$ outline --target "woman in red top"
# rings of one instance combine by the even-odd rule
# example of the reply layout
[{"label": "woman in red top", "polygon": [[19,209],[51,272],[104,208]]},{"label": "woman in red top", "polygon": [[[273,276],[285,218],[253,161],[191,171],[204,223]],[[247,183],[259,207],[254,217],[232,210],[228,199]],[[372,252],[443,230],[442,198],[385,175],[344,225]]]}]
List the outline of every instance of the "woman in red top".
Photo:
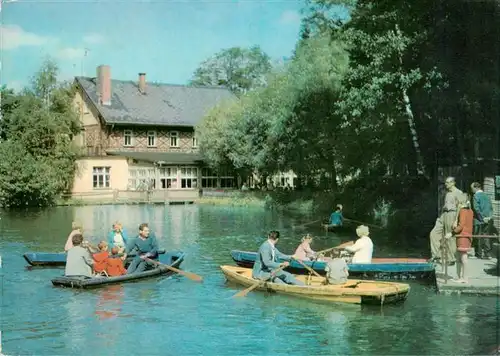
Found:
[{"label": "woman in red top", "polygon": [[460,210],[457,219],[456,227],[453,230],[456,235],[457,251],[458,256],[457,261],[457,273],[458,279],[454,280],[456,282],[463,283],[467,283],[466,272],[466,266],[468,261],[468,257],[467,253],[471,247],[473,230],[473,212],[470,206],[470,201],[468,195],[464,193],[464,196],[459,203]]}]

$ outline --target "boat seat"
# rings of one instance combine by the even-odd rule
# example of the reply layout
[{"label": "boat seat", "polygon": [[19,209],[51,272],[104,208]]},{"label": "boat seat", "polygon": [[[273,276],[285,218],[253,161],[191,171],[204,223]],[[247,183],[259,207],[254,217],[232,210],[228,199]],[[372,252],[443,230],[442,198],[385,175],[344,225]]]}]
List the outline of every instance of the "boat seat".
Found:
[{"label": "boat seat", "polygon": [[109,276],[105,270],[101,272],[96,272],[94,276],[97,277],[101,277],[101,276],[105,277],[109,277]]}]

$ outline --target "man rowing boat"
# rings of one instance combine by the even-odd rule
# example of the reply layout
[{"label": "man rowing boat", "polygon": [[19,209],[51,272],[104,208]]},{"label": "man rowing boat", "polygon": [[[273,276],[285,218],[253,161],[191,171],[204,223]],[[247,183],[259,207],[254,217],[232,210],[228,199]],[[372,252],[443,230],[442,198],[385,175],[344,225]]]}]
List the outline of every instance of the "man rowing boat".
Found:
[{"label": "man rowing boat", "polygon": [[143,272],[148,268],[152,267],[153,265],[145,259],[158,259],[158,246],[156,238],[154,236],[150,236],[150,231],[147,223],[142,223],[139,227],[139,233],[137,237],[130,240],[126,247],[124,256],[122,257],[123,261],[131,251],[135,250],[137,251],[137,255],[130,264],[127,270],[127,274]]},{"label": "man rowing boat", "polygon": [[[252,272],[252,278],[257,279],[266,280],[270,278],[272,273],[274,273],[271,279],[272,283],[299,285],[304,286],[305,284],[297,279],[290,273],[283,271],[279,271],[275,273],[273,271],[280,267],[289,265],[289,261],[296,257],[283,254],[275,247],[279,239],[280,235],[279,231],[271,231],[268,236],[268,239],[260,246]],[[280,259],[285,260],[283,263],[278,262]]]}]

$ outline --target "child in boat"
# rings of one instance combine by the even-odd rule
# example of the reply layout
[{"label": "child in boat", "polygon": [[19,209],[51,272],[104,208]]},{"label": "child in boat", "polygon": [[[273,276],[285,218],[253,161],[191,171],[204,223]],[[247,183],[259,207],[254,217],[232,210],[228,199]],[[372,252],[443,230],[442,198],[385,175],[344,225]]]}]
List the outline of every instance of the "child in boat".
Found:
[{"label": "child in boat", "polygon": [[106,271],[106,269],[109,257],[108,249],[108,245],[106,241],[101,241],[98,245],[99,252],[94,254],[93,253],[94,267],[94,272],[99,274]]},{"label": "child in boat", "polygon": [[336,210],[332,213],[330,217],[329,224],[331,226],[337,226],[341,227],[343,224],[343,220],[342,209],[343,209],[342,205],[338,204],[336,207]]},{"label": "child in boat", "polygon": [[107,264],[106,270],[109,277],[124,275],[126,274],[126,270],[124,267],[122,259],[118,256],[119,252],[120,252],[118,247],[113,247],[111,251],[112,252],[112,256],[108,259]]},{"label": "child in boat", "polygon": [[74,246],[72,240],[73,236],[74,236],[77,234],[82,234],[83,232],[82,226],[79,222],[73,221],[72,224],[72,230],[68,237],[64,248],[65,252],[67,252]]},{"label": "child in boat", "polygon": [[309,234],[308,234],[301,239],[301,243],[297,248],[294,254],[298,260],[312,260],[316,257],[316,253],[311,249],[310,245],[313,239],[313,237]]},{"label": "child in boat", "polygon": [[361,225],[356,229],[356,233],[359,237],[353,245],[344,247],[344,250],[350,253],[354,253],[351,263],[367,264],[371,263],[373,251],[373,243],[369,236],[369,229],[366,225]]},{"label": "child in boat", "polygon": [[456,234],[457,254],[457,276],[458,278],[453,280],[454,282],[463,283],[467,283],[466,272],[466,267],[468,263],[468,256],[467,254],[471,247],[473,230],[473,212],[470,206],[470,201],[468,195],[465,193],[458,205],[459,211],[457,218],[456,227],[452,230]]}]

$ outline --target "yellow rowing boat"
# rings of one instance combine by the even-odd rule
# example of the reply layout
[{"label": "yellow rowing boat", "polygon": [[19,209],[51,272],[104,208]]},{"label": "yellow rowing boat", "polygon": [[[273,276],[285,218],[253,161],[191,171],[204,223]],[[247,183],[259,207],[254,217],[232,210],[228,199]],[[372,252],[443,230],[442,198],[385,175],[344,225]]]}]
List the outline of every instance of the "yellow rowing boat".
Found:
[{"label": "yellow rowing boat", "polygon": [[[294,275],[296,279],[300,280],[308,285],[302,286],[283,284],[279,284],[268,282],[262,282],[257,289],[262,290],[329,302],[341,302],[355,304],[374,304],[381,305],[405,301],[410,290],[410,285],[402,283],[373,281],[353,280],[349,280],[345,284],[335,285],[325,285],[325,278],[320,278],[315,276],[299,275]],[[258,281],[252,278],[252,269],[241,267],[224,265],[220,267],[228,281],[233,282],[248,287],[253,285]]]}]

